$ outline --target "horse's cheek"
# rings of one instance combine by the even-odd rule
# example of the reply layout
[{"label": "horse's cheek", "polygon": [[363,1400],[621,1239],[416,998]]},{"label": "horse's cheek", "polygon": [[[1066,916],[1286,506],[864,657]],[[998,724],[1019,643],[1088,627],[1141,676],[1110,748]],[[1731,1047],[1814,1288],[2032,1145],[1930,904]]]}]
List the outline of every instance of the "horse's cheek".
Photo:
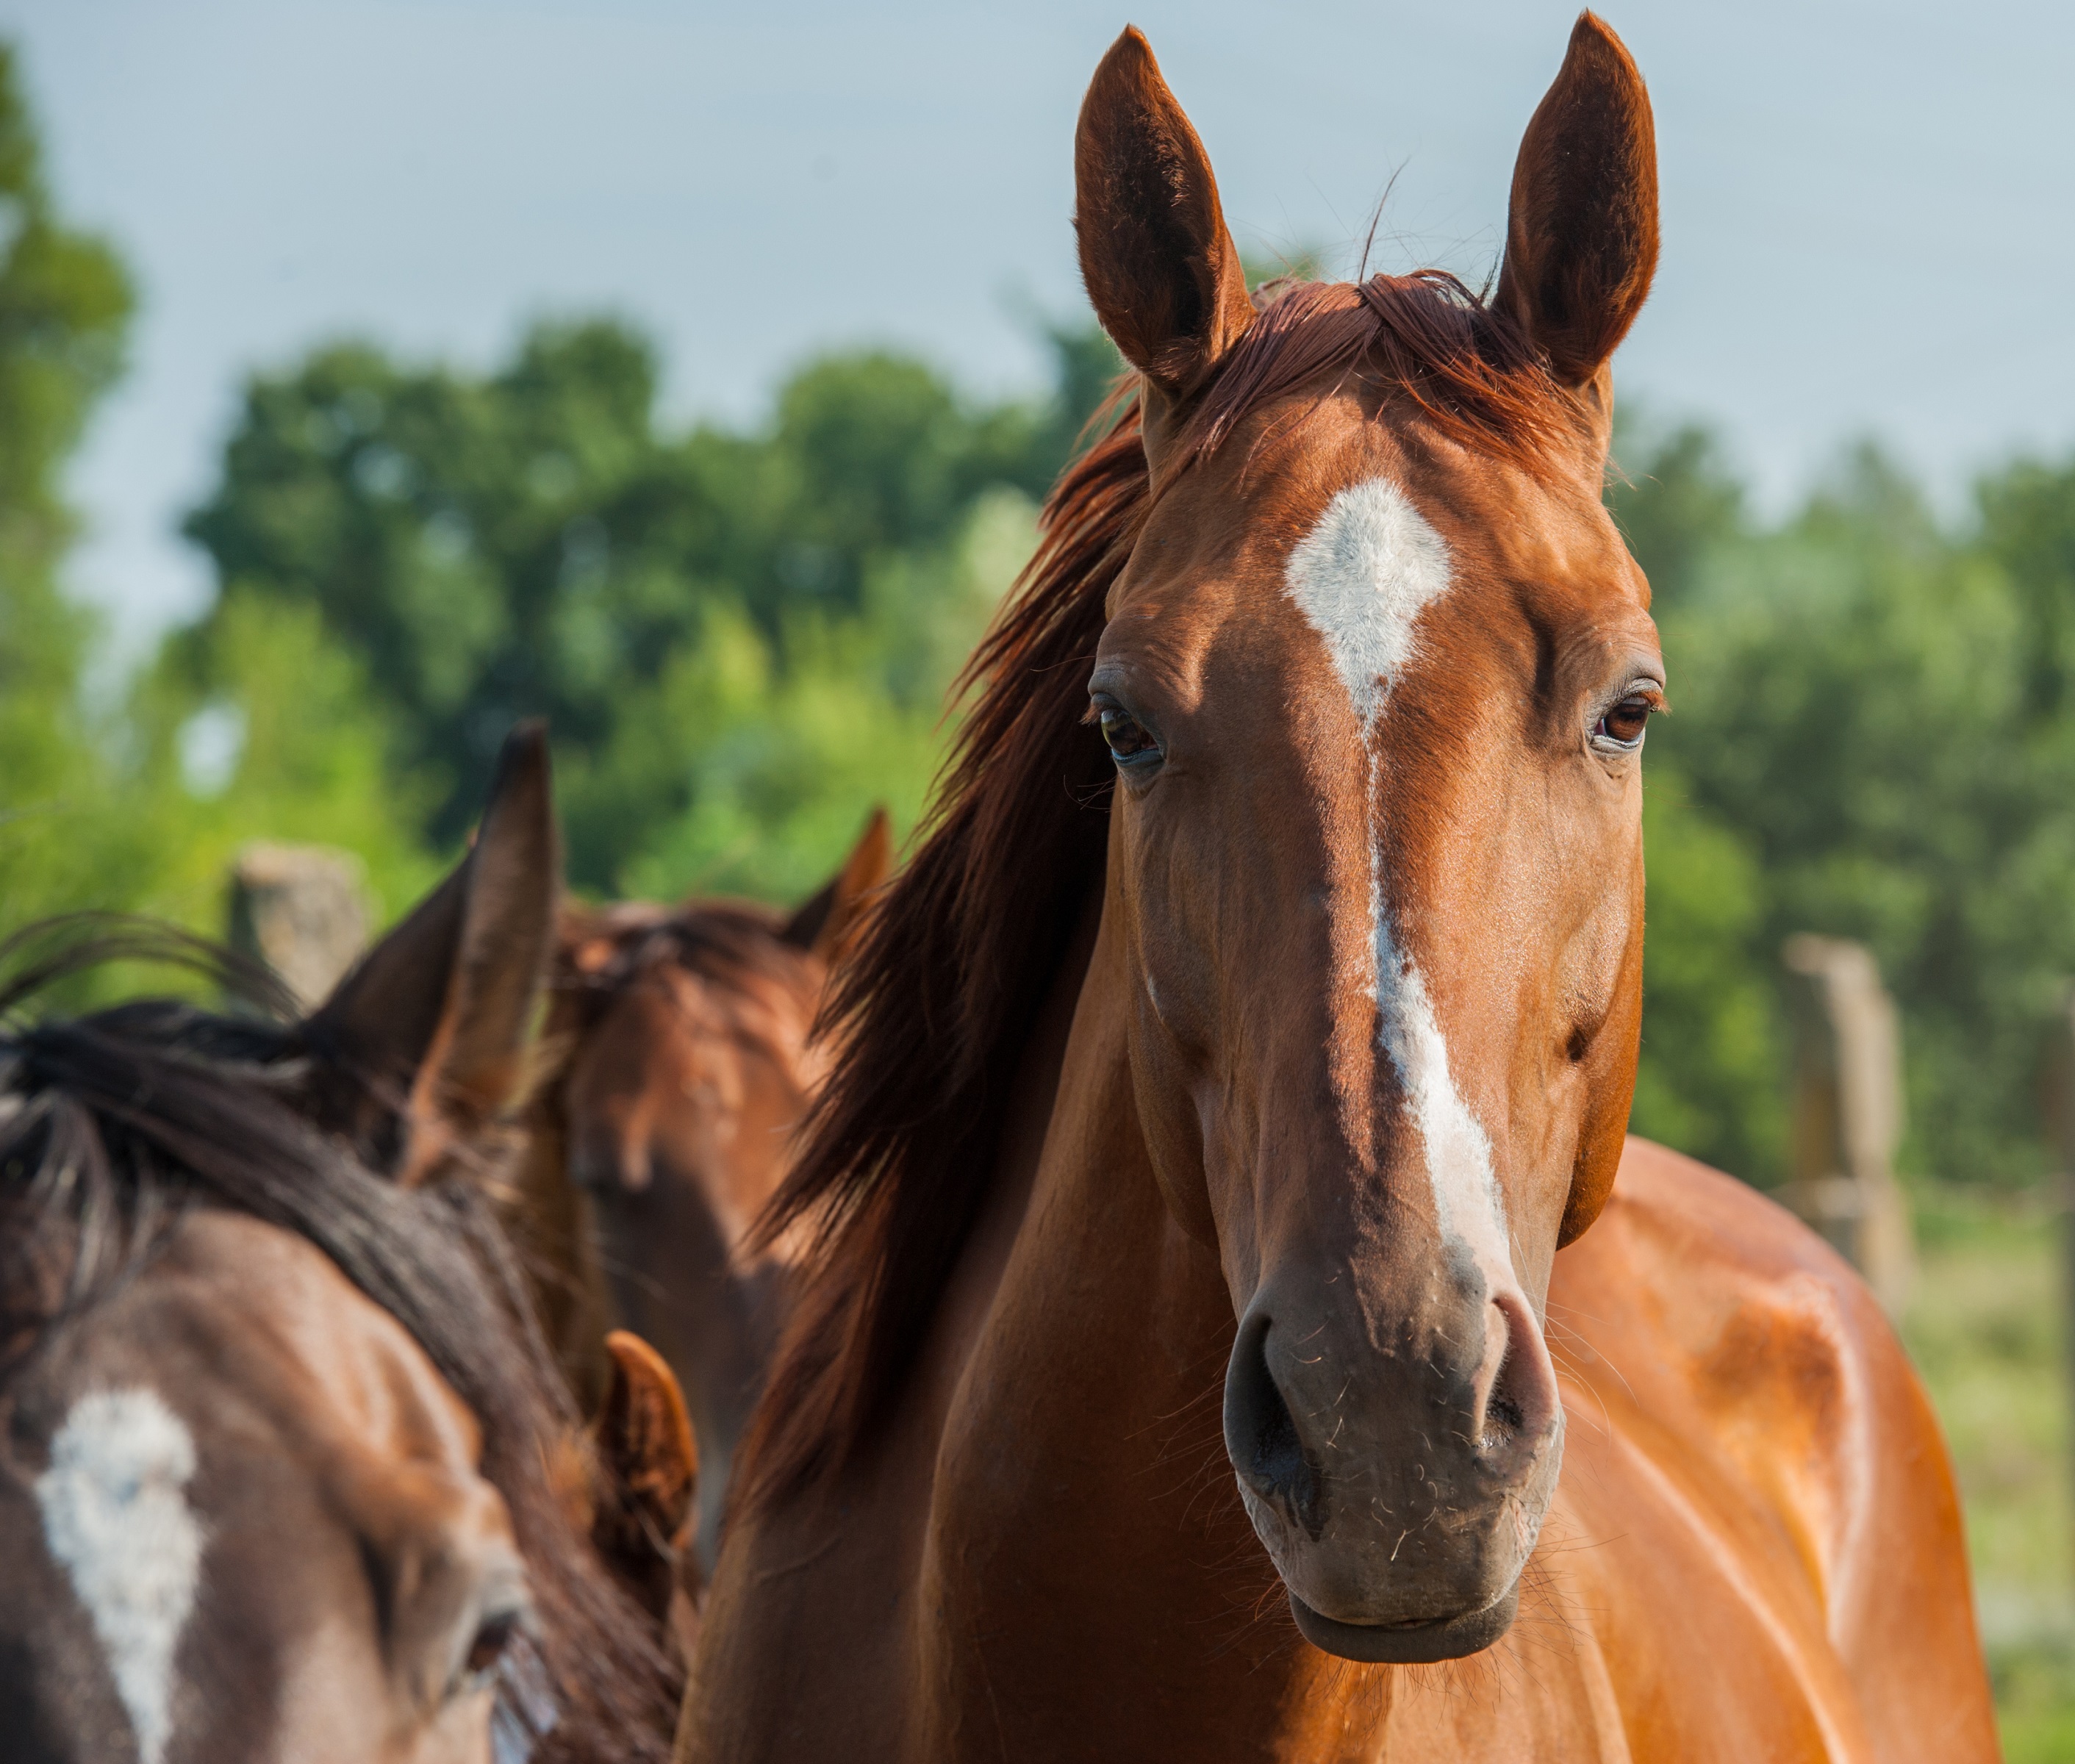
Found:
[{"label": "horse's cheek", "polygon": [[1635,1085],[1641,1022],[1640,943],[1638,938],[1632,965],[1634,973],[1624,976],[1621,1005],[1601,1033],[1601,1050],[1608,1068],[1594,1075],[1575,1157],[1570,1187],[1558,1240],[1559,1248],[1575,1240],[1596,1220],[1611,1193],[1623,1151]]}]

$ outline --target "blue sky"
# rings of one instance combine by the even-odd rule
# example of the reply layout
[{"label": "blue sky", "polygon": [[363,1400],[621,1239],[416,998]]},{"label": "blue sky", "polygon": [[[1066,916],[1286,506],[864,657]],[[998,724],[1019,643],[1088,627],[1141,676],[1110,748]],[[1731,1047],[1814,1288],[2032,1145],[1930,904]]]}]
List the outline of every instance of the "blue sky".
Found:
[{"label": "blue sky", "polygon": [[[73,576],[131,640],[206,603],[208,576],[172,528],[209,485],[242,375],[345,333],[412,353],[492,361],[530,316],[606,308],[638,319],[664,343],[673,412],[753,419],[787,366],[829,344],[883,339],[920,349],[981,390],[1031,385],[1042,371],[1025,313],[1074,310],[1070,132],[1087,76],[1127,18],[1143,27],[1207,143],[1241,244],[1261,255],[1313,246],[1344,267],[1388,184],[1381,267],[1437,262],[1478,280],[1497,255],[1512,152],[1561,55],[1573,9],[1520,0],[1469,6],[1159,4],[714,6],[611,0],[0,0],[0,27],[22,44],[65,209],[113,236],[138,272],[144,300],[131,375],[97,427],[73,481],[93,528]],[[1878,433],[1953,502],[1974,470],[2017,449],[2075,445],[2075,9],[2019,3],[1615,3],[1606,7],[1652,86],[1664,175],[1665,255],[1656,293],[1620,361],[1622,389],[1663,413],[1711,416],[1775,504],[1858,433]]]}]

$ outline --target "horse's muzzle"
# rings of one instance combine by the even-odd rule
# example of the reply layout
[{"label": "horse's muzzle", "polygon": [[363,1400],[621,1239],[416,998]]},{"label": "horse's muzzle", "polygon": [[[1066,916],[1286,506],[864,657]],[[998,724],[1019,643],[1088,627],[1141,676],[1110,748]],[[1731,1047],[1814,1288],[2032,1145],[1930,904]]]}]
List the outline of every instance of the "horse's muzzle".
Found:
[{"label": "horse's muzzle", "polygon": [[[1531,1552],[1560,1467],[1563,1415],[1547,1347],[1531,1310],[1518,1289],[1493,1294],[1467,1269],[1396,1319],[1368,1325],[1289,1298],[1295,1283],[1265,1282],[1241,1322],[1225,1381],[1224,1437],[1250,1518],[1288,1588],[1298,1628],[1318,1647],[1351,1659],[1412,1663],[1456,1658],[1488,1646],[1506,1632],[1517,1609],[1519,1578]],[[1310,1290],[1344,1290],[1341,1283],[1311,1281]]]}]

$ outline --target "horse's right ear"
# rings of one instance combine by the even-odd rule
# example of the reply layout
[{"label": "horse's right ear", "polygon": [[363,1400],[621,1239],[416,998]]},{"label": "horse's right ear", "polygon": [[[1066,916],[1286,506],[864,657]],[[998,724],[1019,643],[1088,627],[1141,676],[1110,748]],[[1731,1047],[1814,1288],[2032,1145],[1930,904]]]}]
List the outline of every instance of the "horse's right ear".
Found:
[{"label": "horse's right ear", "polygon": [[833,963],[848,943],[872,894],[885,880],[891,868],[892,847],[888,817],[884,806],[875,806],[859,839],[836,876],[790,915],[781,931],[782,940]]},{"label": "horse's right ear", "polygon": [[324,1125],[346,1135],[367,1163],[409,1185],[426,1179],[453,1151],[465,1149],[520,1095],[536,1009],[553,948],[561,865],[545,727],[534,722],[517,727],[503,747],[480,829],[468,854],[444,881],[361,960],[303,1027],[303,1039],[314,1066],[317,1112]]},{"label": "horse's right ear", "polygon": [[1076,228],[1083,278],[1095,313],[1125,358],[1142,372],[1156,400],[1179,401],[1197,389],[1254,319],[1238,252],[1224,218],[1214,176],[1201,142],[1162,76],[1145,38],[1135,28],[1127,28],[1107,53],[1091,81],[1080,111],[1075,144]]}]

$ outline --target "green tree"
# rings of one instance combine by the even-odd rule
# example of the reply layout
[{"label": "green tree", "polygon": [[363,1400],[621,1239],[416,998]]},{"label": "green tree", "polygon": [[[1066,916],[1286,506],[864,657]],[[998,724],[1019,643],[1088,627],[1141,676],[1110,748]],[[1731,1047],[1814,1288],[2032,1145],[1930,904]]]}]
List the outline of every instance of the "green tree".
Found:
[{"label": "green tree", "polygon": [[2027,706],[2037,718],[2054,718],[2070,710],[2070,681],[2075,681],[2075,459],[2054,465],[2035,460],[2019,460],[1978,487],[1982,548],[2007,573],[2018,595],[2025,624]]},{"label": "green tree", "polygon": [[[1621,408],[1617,413],[1613,466],[1609,474],[1606,502],[1652,586],[1654,611],[1660,616],[1688,598],[1705,558],[1747,534],[1744,491],[1725,462],[1719,441],[1707,427],[1690,422],[1661,436],[1649,435]],[[1631,458],[1642,462],[1632,477],[1622,467]]]},{"label": "green tree", "polygon": [[[313,611],[230,597],[214,614],[207,654],[191,636],[179,638],[127,688],[104,686],[89,705],[81,683],[94,655],[97,621],[61,593],[60,568],[77,525],[60,492],[60,474],[97,400],[119,373],[132,296],[122,267],[109,246],[65,226],[47,188],[13,52],[0,45],[0,934],[50,913],[91,908],[152,911],[210,934],[222,932],[226,870],[238,845],[258,834],[338,841],[362,853],[388,905],[404,905],[432,872],[408,817],[414,783],[392,763],[393,738],[370,698],[354,657],[326,645]],[[181,755],[211,718],[228,739],[216,775],[197,783]]]},{"label": "green tree", "polygon": [[2043,1168],[2032,1097],[2043,1021],[2075,963],[2075,709],[2059,685],[2074,580],[2075,474],[2022,462],[1983,483],[1974,532],[1944,531],[1916,489],[1871,448],[1859,449],[1793,518],[1768,531],[1754,528],[1705,433],[1684,430],[1659,442],[1611,499],[1655,582],[1674,710],[1652,734],[1646,778],[1650,904],[1643,1070],[1635,1124],[1760,1181],[1783,1174],[1786,1029],[1779,998],[1779,950],[1799,930],[1854,937],[1870,945],[1902,1008],[1911,1119],[1905,1161],[1945,1178],[2025,1181]]},{"label": "green tree", "polygon": [[[508,366],[485,376],[400,364],[367,345],[337,345],[250,384],[217,491],[186,525],[214,561],[230,607],[252,600],[313,607],[330,637],[355,657],[398,735],[397,767],[429,790],[423,834],[449,845],[468,823],[503,732],[521,715],[546,714],[555,737],[575,880],[609,891],[720,776],[700,761],[714,714],[683,704],[716,660],[697,655],[702,644],[754,640],[764,652],[764,686],[724,701],[746,718],[756,702],[800,724],[826,708],[791,678],[796,671],[837,693],[829,657],[855,642],[885,650],[887,621],[909,618],[876,583],[905,579],[925,601],[958,575],[951,564],[991,490],[1041,496],[1101,394],[1115,357],[1092,327],[1050,329],[1059,384],[1050,399],[979,404],[919,361],[877,349],[814,359],[784,383],[768,425],[743,433],[707,423],[674,436],[657,423],[653,351],[624,324],[596,321],[536,326]],[[940,692],[951,669],[912,655],[876,675],[896,722],[918,716],[904,671]],[[917,796],[935,756],[901,736],[907,768],[884,787],[894,797]],[[841,636],[846,621],[876,634]]]},{"label": "green tree", "polygon": [[133,300],[128,278],[107,244],[69,227],[57,213],[43,175],[39,144],[14,50],[0,43],[0,930],[96,898],[108,878],[118,878],[118,893],[145,868],[145,833],[135,818],[103,812],[124,785],[104,743],[106,731],[82,702],[79,681],[94,631],[92,619],[61,595],[56,571],[77,528],[60,493],[60,474],[97,401],[119,372]]},{"label": "green tree", "polygon": [[[976,503],[951,545],[932,551],[884,555],[867,576],[860,616],[796,614],[782,647],[771,644],[751,620],[721,609],[710,618],[702,644],[680,653],[658,690],[655,713],[624,725],[644,764],[668,752],[681,772],[669,794],[687,805],[680,815],[640,828],[623,875],[631,892],[670,897],[694,890],[744,892],[781,901],[799,898],[820,883],[855,839],[866,804],[884,802],[902,829],[918,818],[942,753],[945,691],[1035,543],[1034,508],[1020,492],[1004,487]],[[656,744],[646,733],[660,726],[679,731],[677,740]]]},{"label": "green tree", "polygon": [[652,432],[656,370],[647,346],[621,326],[540,327],[504,371],[480,381],[440,368],[405,370],[366,346],[327,348],[288,374],[253,382],[217,494],[186,524],[236,594],[315,607],[330,636],[363,662],[373,689],[397,722],[408,765],[437,782],[427,836],[449,844],[466,826],[505,731],[523,715],[545,711],[568,740],[594,740],[609,727],[616,694],[685,631],[690,599],[666,557],[719,512],[711,491],[743,489],[721,458],[718,486],[702,482],[703,455],[672,458]]},{"label": "green tree", "polygon": [[[364,860],[378,915],[399,913],[436,881],[443,866],[418,833],[433,794],[429,781],[397,764],[394,729],[371,693],[359,660],[328,637],[316,608],[233,592],[213,611],[206,643],[193,630],[174,635],[132,692],[129,710],[141,805],[153,824],[157,852],[149,905],[154,911],[213,935],[222,930],[226,880],[241,845],[259,837],[342,847]],[[197,765],[193,738],[206,729],[218,744],[209,764]]]}]

